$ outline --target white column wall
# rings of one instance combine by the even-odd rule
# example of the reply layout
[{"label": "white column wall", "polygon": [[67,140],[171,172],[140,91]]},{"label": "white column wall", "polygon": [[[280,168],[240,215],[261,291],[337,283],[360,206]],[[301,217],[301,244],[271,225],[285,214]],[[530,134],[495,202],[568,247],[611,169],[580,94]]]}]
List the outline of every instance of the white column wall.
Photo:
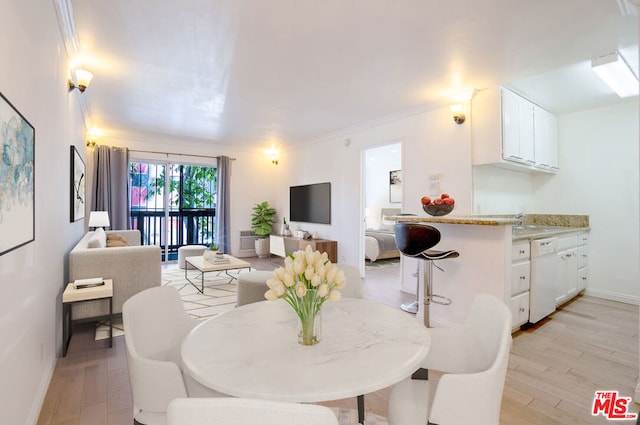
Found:
[{"label": "white column wall", "polygon": [[62,344],[62,292],[67,279],[67,258],[69,250],[82,237],[84,219],[70,224],[70,146],[74,144],[85,159],[84,130],[78,101],[79,91],[67,92],[66,79],[68,62],[60,34],[53,2],[49,0],[10,0],[0,2],[0,14],[3,18],[0,55],[3,59],[0,68],[0,90],[35,128],[35,241],[17,249],[0,256],[0,285],[2,292],[0,299],[0,340],[4,342],[0,347],[0,422],[8,424],[35,424]]}]

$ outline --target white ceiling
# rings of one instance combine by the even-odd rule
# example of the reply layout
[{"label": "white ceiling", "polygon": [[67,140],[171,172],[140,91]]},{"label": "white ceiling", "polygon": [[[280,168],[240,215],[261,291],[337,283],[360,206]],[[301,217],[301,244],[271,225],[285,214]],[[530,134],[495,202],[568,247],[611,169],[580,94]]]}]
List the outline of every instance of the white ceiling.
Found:
[{"label": "white ceiling", "polygon": [[149,133],[216,144],[283,145],[310,140],[345,128],[410,109],[448,103],[456,93],[503,84],[512,87],[540,105],[560,114],[619,101],[618,97],[602,84],[590,70],[590,58],[620,49],[634,65],[638,63],[638,16],[623,16],[616,0],[329,0],[186,0],[175,1],[71,0],[84,66],[94,73],[94,80],[85,93],[93,124],[108,133]]}]

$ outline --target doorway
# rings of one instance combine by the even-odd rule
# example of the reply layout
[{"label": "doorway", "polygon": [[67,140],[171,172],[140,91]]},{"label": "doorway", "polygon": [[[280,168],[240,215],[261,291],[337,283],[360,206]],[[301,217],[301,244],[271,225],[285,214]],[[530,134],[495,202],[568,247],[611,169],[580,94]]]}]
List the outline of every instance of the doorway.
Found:
[{"label": "doorway", "polygon": [[[399,270],[400,256],[395,243],[394,228],[395,223],[382,219],[386,215],[398,214],[402,211],[403,188],[402,163],[402,142],[396,142],[384,145],[365,149],[363,153],[364,165],[364,182],[363,186],[364,214],[364,253],[365,277],[368,271],[390,268]],[[389,270],[384,274],[393,272]]]},{"label": "doorway", "polygon": [[217,167],[170,163],[166,162],[131,161],[129,165],[130,177],[130,228],[140,230],[143,245],[158,245],[162,249],[162,261],[171,261],[177,259],[178,248],[185,245],[209,245],[215,242],[215,219],[217,199],[216,187]]}]

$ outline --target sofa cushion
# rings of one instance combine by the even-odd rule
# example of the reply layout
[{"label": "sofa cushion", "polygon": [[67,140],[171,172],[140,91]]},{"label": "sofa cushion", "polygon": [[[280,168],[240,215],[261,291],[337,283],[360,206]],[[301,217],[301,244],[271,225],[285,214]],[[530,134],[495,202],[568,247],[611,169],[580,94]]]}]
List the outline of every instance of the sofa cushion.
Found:
[{"label": "sofa cushion", "polygon": [[119,247],[130,246],[130,244],[127,239],[120,235],[112,233],[108,233],[110,234],[107,234],[106,245],[108,247]]},{"label": "sofa cushion", "polygon": [[105,248],[106,246],[106,235],[103,228],[97,228],[94,232],[94,233],[91,237],[88,242],[88,248]]}]

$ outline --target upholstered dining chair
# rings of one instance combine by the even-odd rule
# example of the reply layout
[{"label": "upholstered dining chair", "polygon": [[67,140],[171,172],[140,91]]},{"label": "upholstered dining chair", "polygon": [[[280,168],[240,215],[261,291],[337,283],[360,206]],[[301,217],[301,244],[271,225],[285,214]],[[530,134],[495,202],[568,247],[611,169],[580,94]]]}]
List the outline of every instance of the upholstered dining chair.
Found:
[{"label": "upholstered dining chair", "polygon": [[181,369],[182,365],[180,353],[182,341],[187,334],[199,321],[189,316],[184,309],[180,296],[176,288],[168,286],[159,286],[144,290],[128,299],[123,305],[122,315],[123,319],[129,375],[133,398],[134,414],[134,424],[153,425],[166,423],[166,413],[169,402],[175,398],[186,397],[214,397],[223,395],[201,385]]},{"label": "upholstered dining chair", "polygon": [[343,264],[336,263],[336,266],[343,271],[346,279],[346,284],[343,288],[339,289],[343,297],[358,298],[363,298],[363,285],[362,280],[360,274],[360,270],[356,267],[351,265]]},{"label": "upholstered dining chair", "polygon": [[299,404],[273,401],[238,398],[218,398],[206,399],[180,398],[172,401],[169,405],[167,416],[167,425],[225,425],[229,424],[238,425],[338,425],[337,417],[329,407],[310,404]]},{"label": "upholstered dining chair", "polygon": [[495,296],[487,294],[478,294],[473,302],[469,314],[463,326],[452,328],[430,328],[431,338],[431,348],[422,365],[423,368],[445,372],[438,381],[428,380],[407,379],[393,386],[390,393],[388,403],[388,425],[408,425],[421,424],[456,425],[471,424],[498,425],[502,398],[511,342],[511,313],[509,308]]}]

